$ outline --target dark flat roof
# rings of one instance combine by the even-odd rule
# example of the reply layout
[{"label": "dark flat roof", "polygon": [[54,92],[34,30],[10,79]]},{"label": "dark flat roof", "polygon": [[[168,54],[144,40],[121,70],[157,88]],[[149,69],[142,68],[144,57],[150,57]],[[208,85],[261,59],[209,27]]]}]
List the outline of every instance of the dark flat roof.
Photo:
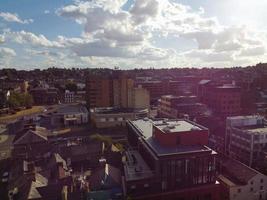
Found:
[{"label": "dark flat roof", "polygon": [[137,180],[146,179],[153,177],[154,174],[153,173],[149,167],[143,159],[139,152],[135,150],[130,150],[132,151],[127,151],[126,154],[127,160],[124,166],[125,178],[128,181],[133,181]]},{"label": "dark flat roof", "polygon": [[146,142],[150,147],[158,156],[162,156],[174,154],[184,154],[205,152],[211,152],[213,151],[209,148],[205,146],[201,145],[188,145],[184,146],[178,145],[174,147],[170,147],[161,145],[160,143],[151,137],[147,139]]},{"label": "dark flat roof", "polygon": [[60,114],[70,114],[83,113],[87,113],[88,111],[86,107],[82,105],[78,104],[77,105],[71,104],[72,105],[67,105],[63,107],[58,108],[57,113]]},{"label": "dark flat roof", "polygon": [[148,111],[147,109],[140,109],[128,108],[124,108],[108,107],[103,107],[101,108],[97,108],[91,109],[91,113],[92,112],[99,114],[110,114],[127,113],[137,113],[141,112]]}]

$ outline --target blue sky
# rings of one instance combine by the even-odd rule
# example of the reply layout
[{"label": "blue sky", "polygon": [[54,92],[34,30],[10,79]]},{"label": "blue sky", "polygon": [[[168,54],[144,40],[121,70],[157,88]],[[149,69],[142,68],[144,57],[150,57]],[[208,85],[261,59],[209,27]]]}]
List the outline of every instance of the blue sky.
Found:
[{"label": "blue sky", "polygon": [[266,61],[267,32],[266,13],[264,9],[267,5],[267,1],[238,0],[125,0],[13,0],[1,0],[0,5],[0,68],[14,67],[20,69],[47,68],[52,66],[61,67],[111,67],[118,66],[123,69],[139,67],[217,67],[245,66]]}]

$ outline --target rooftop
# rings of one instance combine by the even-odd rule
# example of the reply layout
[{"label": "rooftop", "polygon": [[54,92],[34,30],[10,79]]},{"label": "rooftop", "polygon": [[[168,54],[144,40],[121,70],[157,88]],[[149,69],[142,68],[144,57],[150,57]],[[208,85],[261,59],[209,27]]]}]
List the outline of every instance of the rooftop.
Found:
[{"label": "rooftop", "polygon": [[223,89],[239,89],[241,88],[235,85],[229,84],[224,84],[224,85],[216,87],[216,88]]},{"label": "rooftop", "polygon": [[86,107],[80,104],[73,104],[69,105],[66,105],[62,107],[59,107],[57,111],[58,114],[74,114],[83,113],[87,113],[88,111]]},{"label": "rooftop", "polygon": [[161,122],[163,123],[157,124],[159,123],[154,124],[155,126],[156,127],[162,131],[162,132],[167,133],[173,133],[184,132],[198,130],[203,130],[203,128],[197,125],[184,120],[170,120],[166,121]]},{"label": "rooftop", "polygon": [[145,109],[139,109],[129,108],[125,108],[109,107],[104,107],[100,108],[95,108],[90,110],[90,112],[91,112],[99,114],[112,114],[127,113],[131,113],[146,112],[149,110]]},{"label": "rooftop", "polygon": [[225,183],[229,183],[229,186],[238,185],[248,184],[248,183],[251,179],[252,178],[258,174],[260,174],[260,172],[258,172],[255,170],[247,166],[236,160],[227,158],[222,158],[221,161],[222,171],[220,172],[226,179],[224,180],[229,180]]},{"label": "rooftop", "polygon": [[124,166],[125,176],[126,181],[132,181],[149,178],[153,176],[153,173],[148,166],[141,156],[138,151],[134,150],[132,150],[126,152],[126,158],[127,160]]},{"label": "rooftop", "polygon": [[174,147],[172,146],[164,146],[162,145],[156,140],[151,137],[152,138],[147,139],[146,142],[153,151],[159,156],[164,156],[174,154],[185,154],[198,153],[202,153],[207,152],[216,154],[216,153],[206,146],[200,145],[178,145]]},{"label": "rooftop", "polygon": [[[188,145],[186,146],[178,145],[174,147],[169,147],[163,146],[157,141],[152,137],[153,133],[153,125],[160,128],[161,129],[167,128],[166,127],[171,131],[167,133],[189,131],[193,129],[198,130],[205,130],[206,128],[189,121],[183,120],[176,120],[158,119],[154,119],[154,120],[147,118],[143,118],[145,119],[140,119],[132,121],[131,120],[131,124],[138,130],[138,132],[140,135],[151,149],[159,156],[161,156],[173,154],[182,154],[186,153],[203,152],[211,152],[213,151],[209,148],[205,146],[201,145]],[[171,126],[175,128],[171,129],[167,126]]]},{"label": "rooftop", "polygon": [[227,119],[229,123],[230,126],[240,129],[245,130],[252,133],[267,133],[267,124],[265,119],[264,118],[264,117],[256,115],[252,115],[250,116],[244,116],[228,117]]}]

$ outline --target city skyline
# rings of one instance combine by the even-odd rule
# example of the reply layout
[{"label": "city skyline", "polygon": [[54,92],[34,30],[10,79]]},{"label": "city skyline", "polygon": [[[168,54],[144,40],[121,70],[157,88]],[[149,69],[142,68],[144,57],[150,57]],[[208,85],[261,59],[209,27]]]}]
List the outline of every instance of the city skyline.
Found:
[{"label": "city skyline", "polygon": [[170,67],[224,67],[253,65],[260,62],[266,62],[267,26],[263,20],[267,15],[263,10],[267,5],[266,1],[257,2],[250,0],[220,0],[215,3],[211,0],[198,1],[194,0],[97,0],[85,1],[77,0],[43,1],[25,0],[21,1],[9,0],[3,0],[0,4],[0,69],[10,67],[20,69],[46,68],[51,67],[111,67],[118,66],[122,69],[129,69],[137,67],[153,67],[157,68]]}]

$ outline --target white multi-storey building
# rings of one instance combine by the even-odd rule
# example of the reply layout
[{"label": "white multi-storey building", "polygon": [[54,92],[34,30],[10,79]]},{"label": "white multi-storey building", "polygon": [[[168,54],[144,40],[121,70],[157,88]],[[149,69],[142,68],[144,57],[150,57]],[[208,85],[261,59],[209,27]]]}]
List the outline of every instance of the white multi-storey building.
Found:
[{"label": "white multi-storey building", "polygon": [[253,166],[254,167],[258,166],[262,163],[264,150],[267,148],[267,124],[265,119],[261,116],[238,116],[236,117],[228,117],[226,121],[226,139],[225,137],[226,145],[226,152],[229,156],[238,160],[249,166]]}]

